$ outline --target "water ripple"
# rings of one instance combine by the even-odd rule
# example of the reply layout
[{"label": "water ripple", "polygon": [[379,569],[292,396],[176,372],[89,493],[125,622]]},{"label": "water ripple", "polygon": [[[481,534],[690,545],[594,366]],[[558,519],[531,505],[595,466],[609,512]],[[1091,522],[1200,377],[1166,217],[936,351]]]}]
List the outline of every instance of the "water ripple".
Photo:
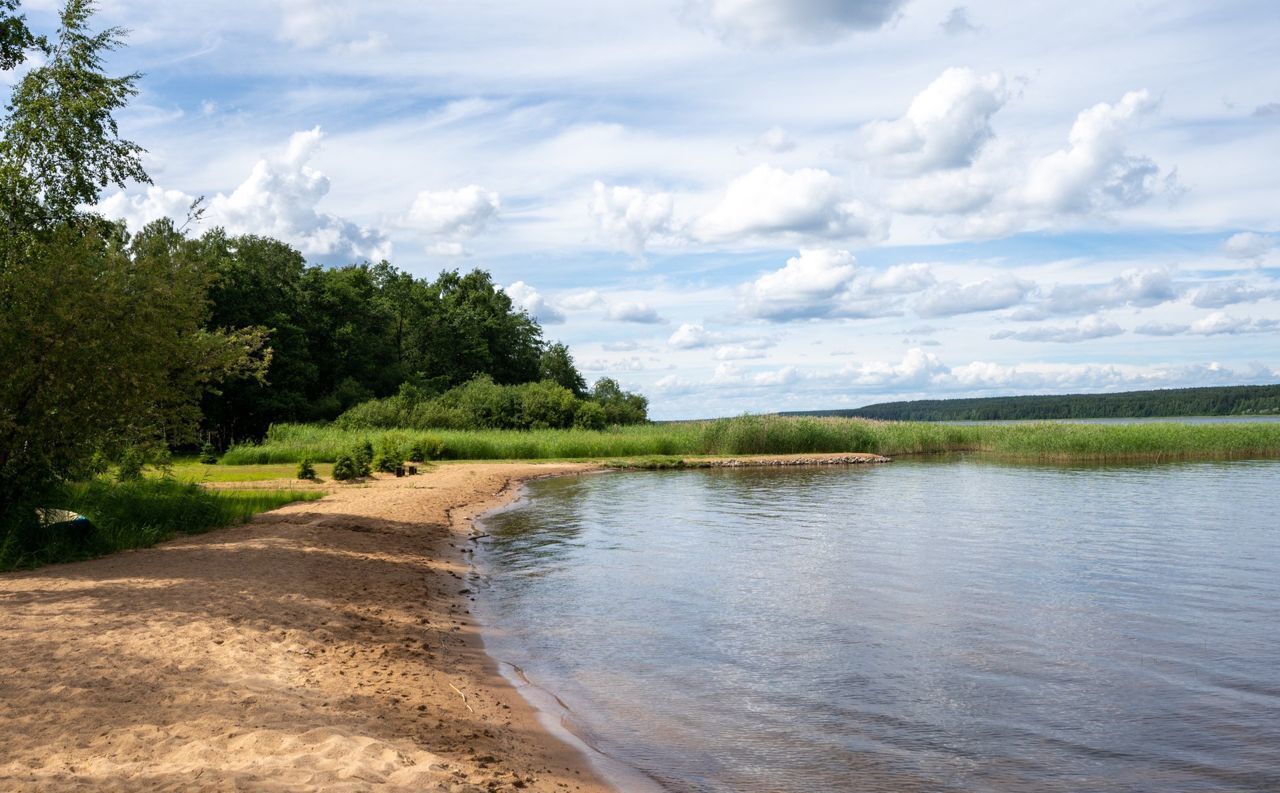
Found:
[{"label": "water ripple", "polygon": [[566,701],[595,745],[678,791],[1142,791],[1280,791],[1280,534],[1275,525],[1280,462],[1251,462],[1115,467],[1010,466],[971,461],[897,464],[864,469],[738,470],[641,473],[535,483],[529,504],[494,517],[480,562],[488,576],[479,607],[494,631],[493,651]]}]

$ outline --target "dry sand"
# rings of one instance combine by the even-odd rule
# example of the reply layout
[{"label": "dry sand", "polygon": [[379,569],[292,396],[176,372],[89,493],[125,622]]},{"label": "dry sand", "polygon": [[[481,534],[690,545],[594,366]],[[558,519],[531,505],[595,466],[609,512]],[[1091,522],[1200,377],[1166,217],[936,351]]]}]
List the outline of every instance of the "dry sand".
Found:
[{"label": "dry sand", "polygon": [[544,730],[520,695],[502,680],[483,651],[468,610],[467,519],[514,497],[518,480],[586,471],[587,465],[477,464],[440,466],[420,476],[338,487],[321,501],[299,503],[262,515],[246,525],[93,561],[0,576],[0,790],[56,791],[175,790],[278,791],[607,791],[582,755]]}]

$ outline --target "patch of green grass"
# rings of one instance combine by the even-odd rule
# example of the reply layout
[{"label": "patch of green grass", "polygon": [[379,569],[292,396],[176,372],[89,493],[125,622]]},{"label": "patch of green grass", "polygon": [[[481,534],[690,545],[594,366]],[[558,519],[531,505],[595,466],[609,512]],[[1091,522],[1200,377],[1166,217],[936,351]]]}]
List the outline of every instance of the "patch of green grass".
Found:
[{"label": "patch of green grass", "polygon": [[[230,465],[226,464],[210,465],[200,463],[194,460],[182,460],[174,463],[168,472],[148,468],[146,475],[150,478],[163,478],[167,476],[181,482],[194,483],[221,482],[248,482],[284,479],[296,479],[298,469],[297,465],[286,463],[259,465]],[[332,465],[318,463],[314,465],[317,475],[322,479],[330,479],[332,474]]]},{"label": "patch of green grass", "polygon": [[1041,423],[1010,425],[953,425],[918,422],[882,422],[857,419],[760,416],[745,416],[711,421],[643,425],[596,431],[579,430],[491,431],[342,430],[329,425],[276,425],[261,444],[232,447],[223,458],[223,464],[265,465],[295,463],[306,456],[327,462],[367,439],[377,448],[409,448],[416,442],[434,442],[445,460],[484,460],[666,458],[693,455],[720,456],[724,455],[868,452],[891,456],[969,451],[986,452],[1009,459],[1043,461],[1150,461],[1280,456],[1280,423],[1218,424],[1152,423],[1121,425]]},{"label": "patch of green grass", "polygon": [[33,520],[20,525],[0,526],[0,570],[35,567],[45,564],[81,560],[129,549],[148,547],[181,534],[199,533],[215,528],[242,523],[255,514],[297,501],[318,499],[325,494],[317,491],[238,490],[208,490],[194,484],[162,479],[146,479],[125,484],[99,479],[66,487],[50,506],[86,515],[91,524],[69,523],[42,525]]}]

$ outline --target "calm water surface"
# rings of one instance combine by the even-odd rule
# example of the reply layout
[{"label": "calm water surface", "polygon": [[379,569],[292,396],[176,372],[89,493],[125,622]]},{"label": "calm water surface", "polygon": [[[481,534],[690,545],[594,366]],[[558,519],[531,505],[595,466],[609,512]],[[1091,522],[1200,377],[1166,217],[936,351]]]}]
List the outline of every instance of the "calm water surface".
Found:
[{"label": "calm water surface", "polygon": [[491,627],[490,650],[564,701],[574,722],[596,747],[677,791],[1278,791],[1280,780],[1280,461],[1088,468],[1007,466],[971,460],[903,463],[861,468],[626,473],[537,482],[523,506],[491,517],[479,567],[487,574],[479,614]]}]

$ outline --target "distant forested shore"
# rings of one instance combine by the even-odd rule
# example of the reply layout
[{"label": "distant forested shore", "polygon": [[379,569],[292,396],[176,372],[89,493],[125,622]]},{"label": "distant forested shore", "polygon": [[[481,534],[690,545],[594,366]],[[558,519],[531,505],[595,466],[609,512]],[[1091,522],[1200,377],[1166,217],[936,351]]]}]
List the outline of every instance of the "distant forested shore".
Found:
[{"label": "distant forested shore", "polygon": [[781,415],[854,417],[885,420],[914,421],[962,421],[1172,417],[1191,416],[1280,415],[1280,384],[1264,385],[1191,388],[1137,391],[1107,394],[1034,395],[1001,397],[888,402],[852,409],[786,412]]}]

